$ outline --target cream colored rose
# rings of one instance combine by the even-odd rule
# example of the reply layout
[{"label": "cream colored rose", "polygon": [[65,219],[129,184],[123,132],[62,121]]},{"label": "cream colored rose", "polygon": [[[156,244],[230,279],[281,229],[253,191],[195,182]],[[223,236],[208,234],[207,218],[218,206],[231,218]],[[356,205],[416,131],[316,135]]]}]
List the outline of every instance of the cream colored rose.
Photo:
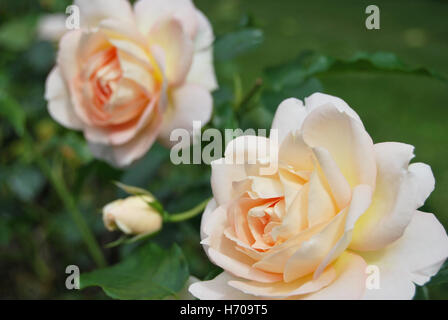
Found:
[{"label": "cream colored rose", "polygon": [[212,98],[210,92],[217,87],[212,58],[213,31],[206,17],[195,8],[191,0],[138,0],[133,7],[126,0],[75,0],[74,4],[80,8],[81,29],[67,32],[60,41],[56,67],[51,71],[46,84],[46,96],[49,112],[56,121],[71,129],[82,130],[94,155],[117,166],[126,166],[143,155],[157,138],[168,145],[170,132],[176,128],[192,129],[192,120],[207,122],[212,114]]},{"label": "cream colored rose", "polygon": [[[257,163],[232,164],[231,160],[242,154],[254,156],[257,146],[266,146],[269,139],[252,136],[239,137],[228,145],[224,158],[213,162],[211,181],[214,197],[203,214],[201,230],[202,243],[209,259],[225,271],[211,281],[198,282],[190,286],[190,293],[201,299],[409,299],[413,297],[416,284],[422,285],[436,273],[448,255],[448,239],[444,228],[432,214],[417,211],[434,188],[434,178],[429,166],[422,163],[408,164],[413,156],[413,146],[392,142],[373,144],[358,115],[341,99],[317,93],[305,99],[305,105],[298,99],[286,99],[277,110],[272,127],[278,130],[279,142],[272,145],[265,157],[257,155]],[[375,265],[379,271],[379,289],[366,288],[368,265]],[[268,165],[270,161],[277,161],[278,169],[273,175],[260,176],[260,168]]]},{"label": "cream colored rose", "polygon": [[103,220],[107,229],[111,231],[118,229],[127,234],[139,235],[155,233],[162,228],[162,216],[147,203],[153,200],[150,196],[131,196],[131,197],[116,200],[110,203],[103,208]]}]

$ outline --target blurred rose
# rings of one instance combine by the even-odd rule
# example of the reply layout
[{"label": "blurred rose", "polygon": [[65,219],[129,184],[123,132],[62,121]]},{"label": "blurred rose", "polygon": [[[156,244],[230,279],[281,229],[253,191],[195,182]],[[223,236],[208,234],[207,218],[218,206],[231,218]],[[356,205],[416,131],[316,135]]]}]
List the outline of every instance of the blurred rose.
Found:
[{"label": "blurred rose", "polygon": [[116,200],[110,203],[103,208],[103,218],[106,228],[111,231],[118,229],[127,234],[140,235],[145,234],[149,234],[159,231],[162,225],[162,216],[147,203],[153,200],[150,196],[131,196],[131,197]]},{"label": "blurred rose", "polygon": [[38,37],[43,40],[50,41],[59,41],[64,34],[67,30],[65,21],[66,21],[67,16],[63,14],[48,14],[40,17],[38,22],[37,29]]},{"label": "blurred rose", "polygon": [[83,131],[94,155],[117,166],[125,166],[144,155],[157,138],[168,145],[170,131],[175,128],[192,129],[192,120],[199,120],[204,124],[209,120],[212,109],[212,98],[210,92],[217,87],[212,60],[212,43],[214,38],[211,26],[206,17],[196,9],[190,0],[140,0],[132,7],[126,0],[77,0],[74,4],[80,8],[81,29],[67,32],[60,41],[56,67],[51,71],[46,84],[46,96],[49,112],[56,121],[69,128]]},{"label": "blurred rose", "polygon": [[[277,109],[272,128],[278,130],[279,140],[265,157],[252,164],[230,164],[236,155],[243,154],[255,156],[256,146],[265,146],[270,139],[252,136],[239,137],[227,146],[225,158],[213,162],[211,182],[214,196],[203,215],[201,229],[202,244],[211,261],[226,271],[211,281],[198,282],[189,287],[192,294],[201,299],[409,299],[414,296],[415,284],[423,285],[438,271],[448,255],[448,240],[445,230],[433,214],[418,211],[434,188],[434,178],[429,166],[422,163],[409,164],[414,148],[407,144],[392,142],[373,144],[358,115],[341,99],[318,93],[305,99],[305,106],[297,99],[286,99]],[[379,289],[366,288],[367,265],[375,265],[379,271]],[[278,158],[278,169],[275,174],[262,176],[259,169]]]}]

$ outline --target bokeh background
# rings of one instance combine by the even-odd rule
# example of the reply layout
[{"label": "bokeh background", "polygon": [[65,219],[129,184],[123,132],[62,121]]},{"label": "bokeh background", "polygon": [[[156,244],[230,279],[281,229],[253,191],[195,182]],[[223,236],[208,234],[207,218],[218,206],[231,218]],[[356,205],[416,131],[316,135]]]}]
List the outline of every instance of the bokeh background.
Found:
[{"label": "bokeh background", "polygon": [[[42,14],[63,13],[70,0],[16,0],[0,2],[0,272],[0,298],[39,299],[57,299],[106,298],[100,289],[70,291],[65,288],[65,266],[77,264],[83,272],[95,268],[72,217],[61,201],[61,197],[42,170],[42,161],[47,164],[52,174],[64,182],[72,199],[93,231],[109,263],[117,262],[136,247],[138,243],[106,249],[104,245],[119,238],[119,234],[106,232],[101,219],[101,206],[125,194],[113,185],[114,180],[147,188],[156,195],[170,212],[185,210],[210,196],[209,169],[206,165],[175,166],[170,163],[168,151],[157,145],[140,161],[126,170],[119,170],[91,157],[81,134],[64,129],[49,117],[43,96],[45,79],[54,63],[56,44],[37,37],[36,26]],[[427,68],[448,76],[448,0],[378,0],[374,1],[350,0],[339,1],[325,0],[302,1],[296,0],[195,0],[196,5],[208,16],[218,37],[246,25],[262,30],[264,41],[256,48],[236,58],[216,64],[221,88],[215,95],[216,115],[211,125],[226,127],[228,102],[250,91],[257,78],[266,78],[266,69],[293,60],[306,50],[341,59],[348,59],[358,52],[392,52],[408,65]],[[448,213],[446,203],[448,188],[448,152],[446,135],[448,126],[448,82],[412,73],[354,71],[322,74],[297,96],[316,89],[341,97],[359,113],[375,142],[398,141],[415,145],[416,160],[430,164],[436,178],[436,188],[422,210],[435,213],[444,226],[448,227]],[[199,217],[190,222],[168,226],[152,240],[163,246],[176,242],[180,244],[188,261],[191,273],[203,279],[215,269],[206,259],[199,244]],[[256,106],[238,116],[243,126],[269,127],[274,109],[281,101],[278,95],[261,95],[256,96]],[[448,284],[439,282],[417,290],[417,298],[448,299]],[[370,3],[380,7],[381,30],[365,29],[365,9]],[[17,126],[24,126],[26,136],[17,131]]]}]

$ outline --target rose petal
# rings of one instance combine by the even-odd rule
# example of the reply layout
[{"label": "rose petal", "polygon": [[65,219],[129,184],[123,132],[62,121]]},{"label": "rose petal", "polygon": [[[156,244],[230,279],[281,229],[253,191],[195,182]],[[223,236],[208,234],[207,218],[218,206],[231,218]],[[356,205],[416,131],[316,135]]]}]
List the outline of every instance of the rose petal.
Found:
[{"label": "rose petal", "polygon": [[313,279],[312,276],[307,276],[288,283],[283,282],[269,283],[261,283],[253,281],[229,280],[228,285],[243,292],[243,293],[259,297],[274,298],[284,298],[296,295],[300,295],[307,294],[318,291],[327,286],[336,278],[336,272],[334,268],[330,267],[317,279]]},{"label": "rose petal", "polygon": [[192,135],[193,131],[193,121],[200,121],[203,127],[210,119],[212,111],[213,101],[211,94],[206,89],[201,86],[192,84],[186,84],[181,87],[173,90],[171,97],[172,104],[167,107],[160,135],[160,138],[164,144],[169,146],[174,144],[176,142],[170,141],[171,132],[176,129],[187,129]]},{"label": "rose petal", "polygon": [[340,210],[344,209],[349,203],[351,199],[351,189],[349,184],[328,151],[323,148],[317,147],[312,150],[318,162],[318,167],[317,169],[322,177],[322,179],[325,179],[332,194],[334,199],[339,211]]},{"label": "rose petal", "polygon": [[363,258],[353,253],[346,252],[338,258],[334,264],[337,274],[337,278],[329,286],[309,295],[296,297],[299,299],[310,300],[350,300],[361,299],[365,291],[366,283],[366,274],[365,272],[367,265]]},{"label": "rose petal", "polygon": [[225,153],[225,157],[211,162],[212,167],[211,182],[214,197],[219,205],[225,204],[232,199],[233,191],[233,182],[241,181],[247,178],[246,168],[248,163],[256,163],[258,159],[270,159],[273,153],[272,159],[276,159],[277,145],[268,138],[256,136],[240,136],[230,142],[226,148]]},{"label": "rose petal", "polygon": [[80,14],[81,26],[89,28],[93,28],[98,26],[101,21],[107,19],[115,19],[127,22],[128,23],[134,23],[134,16],[131,5],[128,1],[124,0],[97,0],[93,1],[89,0],[75,0],[74,5],[78,6],[80,10]]},{"label": "rose petal", "polygon": [[436,274],[448,256],[448,237],[443,227],[433,214],[415,211],[411,221],[404,233],[402,237],[392,244],[384,249],[373,252],[363,252],[362,255],[369,265],[375,265],[379,268],[380,284],[380,289],[374,289],[366,290],[365,299],[410,299],[414,296],[415,290],[414,282],[419,285],[424,285],[430,278]]},{"label": "rose petal", "polygon": [[228,282],[237,278],[226,272],[223,272],[212,280],[193,283],[189,288],[190,293],[197,298],[201,300],[244,300],[253,299],[254,297],[243,293],[240,291],[235,289],[228,285]]},{"label": "rose petal", "polygon": [[277,109],[272,123],[271,130],[278,130],[278,144],[282,143],[283,139],[291,132],[300,129],[304,120],[307,115],[307,111],[303,105],[302,101],[294,98],[290,98],[285,100],[279,105]]},{"label": "rose petal", "polygon": [[309,182],[308,205],[308,226],[311,227],[317,224],[328,221],[336,214],[336,210],[335,206],[331,197],[324,186],[319,176],[316,171],[314,171]]},{"label": "rose petal", "polygon": [[124,167],[129,165],[144,155],[149,149],[155,141],[160,130],[161,118],[160,114],[157,110],[154,114],[152,119],[148,126],[140,130],[138,134],[131,140],[125,144],[116,146],[89,142],[89,147],[96,158],[105,160],[106,161],[117,167]]},{"label": "rose petal", "polygon": [[357,121],[345,113],[340,111],[333,105],[328,104],[319,107],[310,113],[303,123],[302,132],[304,141],[312,148],[320,147],[327,149],[352,188],[359,184],[366,184],[375,187],[376,171],[375,155],[372,140],[359,121]]},{"label": "rose petal", "polygon": [[214,36],[212,27],[210,23],[203,13],[197,10],[196,13],[198,20],[198,32],[194,40],[194,47],[195,47],[192,64],[186,80],[187,82],[201,85],[210,91],[214,90],[218,87],[213,62],[213,46]]},{"label": "rose petal", "polygon": [[[201,244],[203,244],[205,250],[210,260],[217,265],[236,276],[246,279],[264,282],[273,282],[281,280],[281,275],[261,271],[251,267],[255,261],[243,253],[235,249],[235,243],[227,238],[224,233],[228,226],[226,210],[222,207],[218,207],[212,212],[208,212],[202,220],[201,225],[202,234],[209,236],[202,238]],[[212,209],[213,205],[209,208]]]},{"label": "rose petal", "polygon": [[165,65],[165,74],[170,85],[176,86],[181,84],[185,79],[190,69],[192,62],[194,49],[192,40],[183,31],[181,23],[177,19],[171,18],[158,21],[150,30],[148,37],[149,44],[153,47],[157,47],[163,50]]},{"label": "rose petal", "polygon": [[145,35],[148,34],[155,24],[162,20],[173,17],[180,21],[183,29],[193,40],[197,32],[198,24],[197,19],[196,10],[191,0],[140,0],[135,3],[134,8],[135,16],[140,32]]},{"label": "rose petal", "polygon": [[335,106],[338,110],[347,114],[362,124],[362,122],[357,113],[351,108],[349,106],[345,101],[337,97],[317,92],[308,97],[304,99],[306,108],[308,113],[310,113],[321,106],[329,104]]},{"label": "rose petal", "polygon": [[368,208],[371,203],[372,197],[372,190],[370,186],[366,185],[358,185],[353,191],[353,195],[352,200],[348,209],[347,217],[345,223],[344,232],[340,239],[336,243],[322,261],[314,273],[314,277],[316,278],[320,276],[321,272],[334,260],[344,251],[346,250],[350,243],[352,238],[352,232],[356,222],[365,212]]},{"label": "rose petal", "polygon": [[65,82],[61,75],[59,67],[54,67],[50,73],[46,81],[45,98],[48,102],[48,110],[52,118],[64,126],[71,129],[79,130],[83,128],[83,122],[79,118],[74,111],[70,100],[68,91],[66,87]]},{"label": "rose petal", "polygon": [[356,225],[350,247],[357,250],[377,250],[383,248],[394,241],[400,238],[410,221],[415,210],[421,206],[434,188],[434,177],[429,166],[419,163],[412,164],[408,167],[409,162],[413,155],[413,147],[405,144],[389,142],[374,145],[378,170],[377,185],[371,206]]}]

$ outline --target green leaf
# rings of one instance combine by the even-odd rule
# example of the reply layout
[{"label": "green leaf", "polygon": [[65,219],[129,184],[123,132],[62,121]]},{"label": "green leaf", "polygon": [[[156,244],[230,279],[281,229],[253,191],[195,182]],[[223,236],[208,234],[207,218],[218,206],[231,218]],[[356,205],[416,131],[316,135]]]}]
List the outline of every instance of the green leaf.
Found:
[{"label": "green leaf", "polygon": [[368,52],[359,52],[349,59],[339,59],[328,56],[306,51],[297,58],[289,63],[267,69],[265,73],[267,78],[271,85],[276,91],[286,86],[294,86],[299,85],[309,78],[321,75],[348,72],[390,73],[401,74],[409,74],[434,78],[448,83],[448,78],[445,76],[427,68],[410,66],[401,61],[395,54],[386,52],[366,53]]},{"label": "green leaf", "polygon": [[32,16],[26,16],[19,19],[13,19],[7,22],[0,27],[0,45],[10,50],[15,51],[20,51],[26,49],[29,45],[35,38],[34,33],[36,22],[36,17]]},{"label": "green leaf", "polygon": [[22,136],[24,132],[26,119],[26,115],[24,110],[18,102],[1,90],[0,91],[0,116],[8,121],[13,127],[17,134],[17,135]]},{"label": "green leaf", "polygon": [[217,39],[214,46],[215,58],[216,61],[227,61],[232,59],[256,48],[260,46],[264,39],[264,36],[262,30],[254,28],[247,28],[225,34]]},{"label": "green leaf", "polygon": [[432,280],[428,283],[431,285],[438,284],[448,283],[448,261],[445,263],[437,274],[430,279]]},{"label": "green leaf", "polygon": [[14,167],[8,176],[7,183],[10,188],[21,200],[25,201],[29,201],[33,199],[42,189],[46,181],[40,171],[32,167],[17,165],[19,166]]},{"label": "green leaf", "polygon": [[115,180],[115,185],[127,193],[133,195],[137,196],[142,195],[147,195],[154,198],[154,197],[149,191],[139,187],[132,186],[116,181]]},{"label": "green leaf", "polygon": [[80,281],[81,289],[92,286],[100,286],[108,296],[117,299],[161,299],[174,295],[184,287],[189,275],[188,266],[185,258],[180,248],[175,244],[168,250],[163,249],[152,243],[149,243],[139,249],[120,263],[113,266],[97,270],[89,273],[81,274]]}]

